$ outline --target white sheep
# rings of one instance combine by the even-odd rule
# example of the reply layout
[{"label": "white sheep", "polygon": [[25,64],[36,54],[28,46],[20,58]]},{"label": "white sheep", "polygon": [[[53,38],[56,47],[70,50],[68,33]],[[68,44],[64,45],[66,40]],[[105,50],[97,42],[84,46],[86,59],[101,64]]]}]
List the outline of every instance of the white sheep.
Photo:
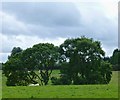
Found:
[{"label": "white sheep", "polygon": [[39,86],[39,84],[30,84],[27,86]]}]

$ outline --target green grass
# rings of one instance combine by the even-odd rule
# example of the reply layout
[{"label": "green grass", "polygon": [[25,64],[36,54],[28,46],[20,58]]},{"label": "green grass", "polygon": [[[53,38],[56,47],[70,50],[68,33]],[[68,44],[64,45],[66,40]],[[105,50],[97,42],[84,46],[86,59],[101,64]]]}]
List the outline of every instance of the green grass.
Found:
[{"label": "green grass", "polygon": [[[11,87],[13,86],[8,87],[6,86],[4,81],[6,80],[4,76],[3,77],[3,83],[2,81],[3,85],[2,92],[3,92],[2,97],[5,98],[118,98],[118,72],[116,71],[117,72],[113,72],[113,76],[111,82],[107,85],[58,85],[54,86],[56,85],[40,86],[33,87],[25,86],[21,86]],[[52,76],[57,76],[59,72],[60,71],[57,71],[53,72]]]}]

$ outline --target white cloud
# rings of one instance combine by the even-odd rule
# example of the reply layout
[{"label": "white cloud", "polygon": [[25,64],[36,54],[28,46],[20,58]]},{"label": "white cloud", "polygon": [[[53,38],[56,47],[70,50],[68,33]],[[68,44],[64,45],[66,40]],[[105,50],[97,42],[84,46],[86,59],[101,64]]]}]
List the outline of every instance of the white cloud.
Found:
[{"label": "white cloud", "polygon": [[89,36],[93,37],[93,38],[102,42],[102,47],[103,47],[105,51],[107,56],[111,55],[114,49],[118,47],[118,2],[114,2],[108,1],[110,2],[90,2],[75,3],[81,14],[81,18],[84,28],[86,28],[86,29],[89,34]]},{"label": "white cloud", "polygon": [[[82,2],[77,2],[71,3],[67,5],[66,4],[62,5],[54,3],[55,6],[56,4],[56,9],[49,3],[48,2],[49,7],[45,5],[47,4],[41,3],[42,7],[39,7],[40,2],[36,4],[38,5],[36,6],[33,5],[35,4],[29,3],[27,6],[26,3],[21,3],[25,6],[23,7],[23,5],[15,4],[14,6],[9,3],[6,5],[9,5],[6,10],[2,11],[0,11],[0,18],[2,17],[3,18],[2,22],[4,23],[0,26],[2,26],[2,30],[0,34],[0,40],[2,40],[2,50],[0,50],[0,52],[5,53],[7,53],[2,55],[6,55],[11,51],[13,47],[18,46],[24,49],[25,49],[34,45],[34,44],[41,43],[45,43],[47,42],[52,43],[56,45],[61,45],[59,44],[63,43],[66,38],[79,37],[82,35],[84,35],[88,37],[93,38],[102,42],[102,46],[104,50],[105,50],[107,55],[111,55],[113,50],[113,49],[117,47],[118,39],[118,30],[117,26],[118,19],[117,14],[118,16],[117,9],[117,2],[102,2],[98,0],[100,2],[89,2],[89,3],[82,0],[80,1]],[[31,8],[27,10],[28,9],[26,7]],[[21,13],[21,8],[22,8],[22,12]],[[25,7],[24,11],[23,9]]]},{"label": "white cloud", "polygon": [[0,53],[0,63],[5,62],[6,62],[7,58],[8,60],[8,55],[10,55],[10,53]]},{"label": "white cloud", "polygon": [[2,38],[2,51],[0,51],[6,53],[10,53],[10,51],[11,51],[13,47],[20,47],[24,49],[29,48],[27,47],[31,47],[35,44],[40,43],[48,43],[46,42],[52,43],[57,46],[59,46],[62,42],[63,44],[63,41],[67,38],[59,38],[59,37],[54,39],[46,38],[43,39],[36,36],[34,36],[30,37],[32,36],[19,35],[15,36],[11,35],[13,36],[9,36],[1,34],[0,35]]},{"label": "white cloud", "polygon": [[13,48],[14,47],[22,47],[20,48],[25,49],[31,47],[36,44],[41,43],[51,43],[57,46],[58,46],[63,43],[63,41],[67,38],[59,38],[59,37],[54,39],[46,38],[43,39],[36,36],[31,36],[33,37],[29,36],[21,35],[13,36],[9,36],[1,34],[0,33],[0,37],[2,37],[2,52],[1,50],[0,55],[1,59],[0,57],[0,62],[5,62],[6,61],[8,56]]},{"label": "white cloud", "polygon": [[27,33],[26,34],[30,33],[29,34],[31,33],[27,27],[27,25],[26,25],[22,22],[18,20],[17,20],[16,16],[12,15],[6,13],[1,11],[0,13],[0,17],[2,17],[2,32],[3,34],[12,35],[13,34],[14,35]]}]

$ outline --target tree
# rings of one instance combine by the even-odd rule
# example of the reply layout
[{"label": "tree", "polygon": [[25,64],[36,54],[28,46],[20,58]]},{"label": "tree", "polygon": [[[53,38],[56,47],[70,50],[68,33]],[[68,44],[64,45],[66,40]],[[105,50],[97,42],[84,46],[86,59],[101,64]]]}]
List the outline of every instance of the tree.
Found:
[{"label": "tree", "polygon": [[2,63],[0,63],[0,70],[2,70]]},{"label": "tree", "polygon": [[39,74],[41,79],[41,83],[45,85],[47,85],[49,80],[49,78],[52,72],[52,70],[58,60],[58,55],[59,55],[58,51],[58,47],[56,47],[52,44],[46,43],[47,44],[42,43],[40,44],[34,45],[33,48],[33,52],[34,52],[32,56],[34,58],[33,61],[35,62],[36,68],[37,69],[39,70]]},{"label": "tree", "polygon": [[104,57],[103,59],[105,62],[109,62],[110,64],[110,57],[106,56],[108,57]]},{"label": "tree", "polygon": [[113,52],[113,54],[110,60],[110,61],[113,66],[113,70],[120,70],[120,50],[119,49],[115,49]]},{"label": "tree", "polygon": [[[93,39],[89,39],[85,37],[80,37],[82,38],[71,39],[67,39],[64,43],[60,45],[61,60],[61,64],[62,68],[61,73],[65,75],[65,76],[67,75],[69,80],[71,80],[71,83],[74,84],[92,84],[105,83],[109,83],[109,82],[111,78],[111,66],[105,62],[104,61],[104,65],[102,62],[105,54],[101,47],[101,46],[100,42],[96,41],[93,41]],[[103,74],[103,70],[106,69],[104,72],[104,76]],[[107,81],[106,79],[107,76]],[[107,69],[106,67],[107,65]],[[108,78],[109,76],[109,80]]]},{"label": "tree", "polygon": [[[58,60],[58,53],[59,55],[58,51],[57,53],[58,47],[56,47],[52,44],[46,43],[41,43],[36,45],[35,45],[31,48],[27,48],[27,49],[23,51],[18,53],[18,51],[14,53],[13,54],[14,49],[13,48],[11,56],[12,55],[5,64],[4,71],[5,75],[7,78],[7,85],[13,85],[11,86],[20,85],[27,85],[31,83],[36,84],[34,83],[39,83],[41,85],[47,85],[49,80],[49,78],[52,72],[52,68],[56,63]],[[38,72],[39,70],[39,74]]]},{"label": "tree", "polygon": [[14,55],[23,51],[20,47],[13,47],[12,52],[11,50],[11,55],[7,57],[9,58],[7,59],[10,59],[10,57],[14,56]]},{"label": "tree", "polygon": [[20,57],[21,59],[21,54],[23,53],[18,53],[8,59],[8,61],[6,62],[4,67],[3,68],[4,73],[7,78],[7,80],[6,85],[11,86],[13,86],[24,85],[22,86],[27,85],[31,82],[30,81],[28,77],[28,72],[25,70],[24,69],[23,62],[22,64]]},{"label": "tree", "polygon": [[8,61],[4,64],[3,71],[3,72],[7,78],[7,80],[6,85],[11,86],[21,85],[25,85],[29,84],[29,81],[27,80],[29,80],[27,76],[28,71],[27,73],[24,69],[24,68],[23,64],[21,60],[22,52],[23,50],[19,47],[14,47],[11,52],[11,54],[12,55],[8,56]]}]

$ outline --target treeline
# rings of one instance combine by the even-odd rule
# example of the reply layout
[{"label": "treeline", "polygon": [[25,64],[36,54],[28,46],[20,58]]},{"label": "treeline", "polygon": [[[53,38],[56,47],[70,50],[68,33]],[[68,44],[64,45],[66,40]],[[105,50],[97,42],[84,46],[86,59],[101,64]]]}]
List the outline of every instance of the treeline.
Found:
[{"label": "treeline", "polygon": [[[47,85],[49,80],[51,79],[53,85],[76,84],[76,85],[83,84],[107,84],[110,82],[112,75],[112,66],[110,62],[114,59],[116,59],[116,57],[111,57],[112,60],[109,59],[105,57],[105,53],[102,49],[101,47],[101,43],[99,41],[95,41],[91,38],[81,37],[80,38],[70,39],[65,40],[64,43],[59,46],[59,47],[49,43],[41,43],[37,44],[32,47],[25,50],[23,50],[19,47],[14,47],[12,51],[11,50],[11,54],[8,58],[8,61],[4,64],[3,71],[3,72],[7,78],[7,80],[6,84],[9,86],[26,86],[26,85],[39,83],[39,85]],[[55,77],[50,78],[53,69],[59,69],[60,71],[60,76],[59,78]],[[116,62],[113,64],[116,65]]]},{"label": "treeline", "polygon": [[2,63],[0,63],[0,70],[2,70]]},{"label": "treeline", "polygon": [[113,52],[112,56],[110,57],[106,57],[105,56],[104,61],[106,61],[112,64],[112,70],[115,71],[120,71],[120,50],[119,49],[115,49]]}]

